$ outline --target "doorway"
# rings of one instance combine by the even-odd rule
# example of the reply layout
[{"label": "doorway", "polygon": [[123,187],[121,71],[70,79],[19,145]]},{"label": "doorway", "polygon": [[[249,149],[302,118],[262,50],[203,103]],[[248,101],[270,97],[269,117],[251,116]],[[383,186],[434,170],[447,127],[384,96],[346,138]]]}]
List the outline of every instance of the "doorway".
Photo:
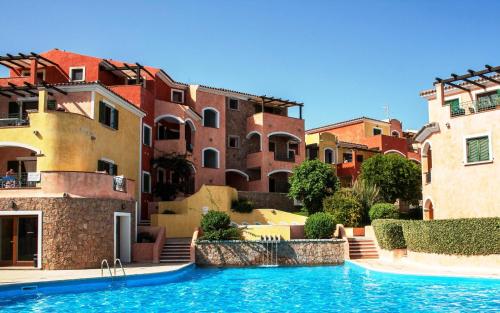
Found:
[{"label": "doorway", "polygon": [[131,262],[131,213],[115,212],[114,215],[114,259],[120,259],[123,263],[127,263]]},{"label": "doorway", "polygon": [[39,243],[39,217],[30,215],[16,216],[2,215],[0,218],[0,266],[27,266],[38,267],[39,265],[38,259]]}]

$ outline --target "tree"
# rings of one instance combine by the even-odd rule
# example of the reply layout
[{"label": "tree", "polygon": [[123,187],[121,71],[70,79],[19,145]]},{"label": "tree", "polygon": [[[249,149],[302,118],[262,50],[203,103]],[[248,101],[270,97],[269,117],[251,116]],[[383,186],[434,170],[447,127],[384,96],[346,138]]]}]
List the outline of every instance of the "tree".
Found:
[{"label": "tree", "polygon": [[178,177],[177,182],[173,182],[168,179],[165,182],[157,184],[154,190],[154,194],[159,197],[164,201],[174,200],[178,192],[186,192],[188,182],[192,173],[193,165],[191,161],[187,160],[186,155],[182,155],[175,153],[165,154],[151,161],[153,168],[163,168],[168,173],[175,173]]},{"label": "tree", "polygon": [[359,227],[362,223],[362,213],[363,209],[361,204],[350,188],[343,188],[338,191],[332,196],[325,198],[323,203],[324,211],[329,214],[333,217],[336,224],[342,224],[348,227]]},{"label": "tree", "polygon": [[421,199],[421,192],[422,188],[421,181],[421,170],[419,166],[411,161],[397,154],[389,154],[385,155],[376,155],[363,162],[361,169],[361,177],[369,184],[378,186],[380,190],[380,197],[383,202],[393,203],[398,199],[411,202],[415,202]]},{"label": "tree", "polygon": [[291,198],[303,201],[304,209],[310,214],[321,211],[323,199],[328,196],[333,194],[338,189],[339,183],[337,178],[329,165],[317,160],[306,160],[298,166],[294,168],[293,172],[289,180],[290,188],[288,195]]},{"label": "tree", "polygon": [[358,178],[354,183],[353,188],[352,186],[352,191],[358,200],[361,204],[363,208],[363,215],[362,217],[365,224],[369,224],[369,211],[372,206],[377,203],[379,198],[380,190],[376,185],[371,184],[364,179]]}]

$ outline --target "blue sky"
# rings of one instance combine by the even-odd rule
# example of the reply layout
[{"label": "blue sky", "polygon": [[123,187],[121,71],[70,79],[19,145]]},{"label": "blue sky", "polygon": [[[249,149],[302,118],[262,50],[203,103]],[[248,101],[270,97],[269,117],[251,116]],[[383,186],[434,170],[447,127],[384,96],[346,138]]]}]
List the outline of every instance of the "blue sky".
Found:
[{"label": "blue sky", "polygon": [[102,1],[24,1],[22,7],[14,0],[2,4],[4,31],[0,32],[0,54],[23,52],[42,52],[56,47],[89,55],[137,62],[163,68],[178,81],[203,84],[297,100],[305,103],[304,113],[307,128],[361,116],[368,116],[382,119],[386,117],[383,107],[389,104],[390,116],[402,120],[405,128],[417,129],[427,122],[426,102],[419,97],[419,91],[431,87],[435,76],[447,77],[451,72],[464,73],[467,69],[499,64],[500,1],[453,1],[295,1],[291,0],[217,1]]}]

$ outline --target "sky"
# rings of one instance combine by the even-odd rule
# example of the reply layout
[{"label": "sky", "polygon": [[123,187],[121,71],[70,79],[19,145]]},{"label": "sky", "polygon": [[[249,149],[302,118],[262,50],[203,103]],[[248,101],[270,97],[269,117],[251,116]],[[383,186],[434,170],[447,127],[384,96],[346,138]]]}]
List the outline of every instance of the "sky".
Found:
[{"label": "sky", "polygon": [[[294,0],[130,1],[22,1],[2,2],[2,20],[4,27],[0,34],[0,54],[24,52],[42,52],[56,48],[94,56],[139,63],[162,68],[178,81],[231,89],[259,95],[263,94],[303,102],[307,129],[362,116],[383,119],[387,118],[385,107],[389,107],[389,117],[401,120],[405,129],[418,129],[428,122],[426,101],[418,95],[420,91],[431,88],[435,77],[447,77],[452,73],[463,74],[468,69],[481,69],[486,64],[499,65],[500,1],[416,1],[298,1]],[[1,77],[6,75],[5,68],[0,68]]]}]

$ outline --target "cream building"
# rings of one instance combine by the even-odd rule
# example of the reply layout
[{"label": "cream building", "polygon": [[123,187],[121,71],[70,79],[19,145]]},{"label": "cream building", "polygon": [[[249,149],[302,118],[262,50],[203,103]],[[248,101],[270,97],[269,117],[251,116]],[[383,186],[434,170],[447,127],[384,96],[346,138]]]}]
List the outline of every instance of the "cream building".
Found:
[{"label": "cream building", "polygon": [[500,73],[500,67],[487,67],[483,70],[477,71],[469,70],[469,73],[461,76],[455,75],[448,79],[436,79],[435,88],[421,92],[421,96],[428,100],[429,123],[420,130],[415,139],[422,144],[422,166],[424,219],[438,219],[500,216],[500,193],[498,189],[500,182],[500,162],[494,158],[500,155]]}]

